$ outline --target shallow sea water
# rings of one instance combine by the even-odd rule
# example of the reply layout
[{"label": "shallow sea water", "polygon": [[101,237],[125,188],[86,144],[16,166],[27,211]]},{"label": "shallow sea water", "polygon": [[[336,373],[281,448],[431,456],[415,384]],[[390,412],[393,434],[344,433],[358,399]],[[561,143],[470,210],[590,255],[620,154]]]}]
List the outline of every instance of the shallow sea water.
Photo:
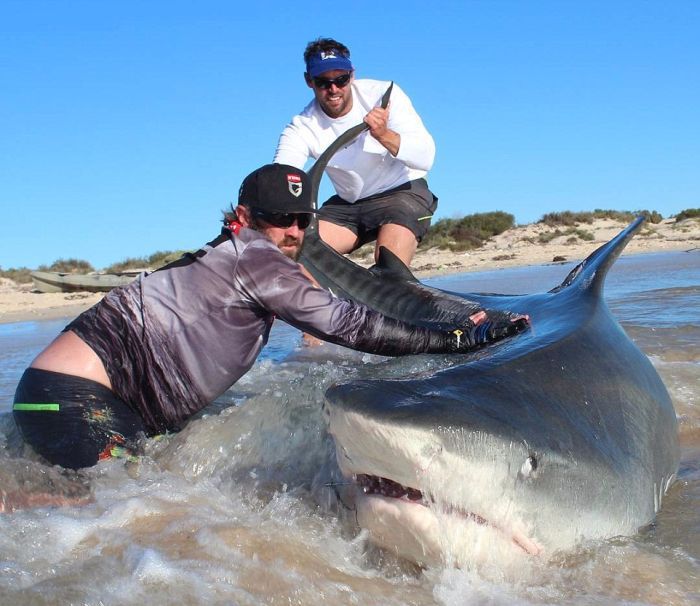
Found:
[{"label": "shallow sea water", "polygon": [[[180,433],[148,442],[146,455],[137,462],[109,461],[83,474],[92,487],[93,501],[80,507],[39,508],[0,515],[0,605],[36,604],[413,604],[417,605],[506,604],[700,604],[700,252],[625,256],[616,263],[606,284],[606,300],[630,336],[650,358],[668,388],[678,415],[682,449],[679,477],[654,525],[634,535],[588,545],[548,561],[524,560],[499,566],[497,562],[465,570],[447,568],[422,570],[370,546],[346,514],[323,504],[331,501],[327,481],[334,454],[320,414],[324,391],[331,385],[361,375],[401,376],[438,369],[448,362],[437,355],[388,360],[327,346],[314,351],[299,349],[300,333],[280,323],[274,327],[270,342],[251,372]],[[21,487],[50,482],[60,490],[64,477],[22,455],[10,412],[14,387],[28,362],[66,325],[64,320],[0,325],[0,482],[13,482]],[[573,266],[565,264],[456,275],[430,280],[430,284],[452,291],[520,293],[548,290],[560,282]]]}]

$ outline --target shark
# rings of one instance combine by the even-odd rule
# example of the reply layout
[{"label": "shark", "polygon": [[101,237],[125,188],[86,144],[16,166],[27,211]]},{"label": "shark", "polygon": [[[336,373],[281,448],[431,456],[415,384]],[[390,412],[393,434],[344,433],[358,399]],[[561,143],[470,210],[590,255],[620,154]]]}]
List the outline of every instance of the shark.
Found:
[{"label": "shark", "polygon": [[[551,557],[593,541],[634,534],[652,522],[675,478],[680,458],[676,415],[667,390],[649,359],[632,341],[607,306],[603,295],[606,274],[645,220],[641,216],[573,268],[561,283],[547,292],[518,295],[448,292],[422,284],[405,265],[388,251],[382,249],[376,266],[366,269],[327,247],[313,226],[307,232],[300,260],[317,281],[340,296],[359,301],[388,315],[417,324],[448,329],[459,325],[478,309],[514,312],[530,316],[530,330],[452,360],[448,368],[399,378],[366,378],[332,386],[325,394],[324,412],[340,472],[358,523],[373,543],[421,565],[440,563],[466,564],[480,551],[521,554],[525,557]],[[324,166],[334,152],[364,129],[360,125],[337,140],[310,170],[315,196]]]}]

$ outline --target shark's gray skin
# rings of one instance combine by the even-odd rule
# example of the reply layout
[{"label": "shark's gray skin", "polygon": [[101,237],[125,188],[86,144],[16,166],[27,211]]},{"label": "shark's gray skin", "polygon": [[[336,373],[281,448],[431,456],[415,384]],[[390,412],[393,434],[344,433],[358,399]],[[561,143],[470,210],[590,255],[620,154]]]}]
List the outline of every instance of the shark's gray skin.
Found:
[{"label": "shark's gray skin", "polygon": [[[466,294],[467,315],[478,305],[491,309],[506,309],[531,315],[531,330],[465,358],[464,362],[425,379],[357,381],[328,389],[326,411],[341,470],[365,490],[357,502],[358,519],[376,542],[419,562],[461,557],[466,538],[492,531],[531,554],[569,550],[582,541],[631,534],[652,521],[677,470],[679,457],[676,417],[668,393],[651,363],[629,338],[611,314],[602,297],[605,274],[642,222],[640,218],[575,268],[561,285],[546,293],[516,296]],[[427,324],[459,323],[458,295],[442,293],[381,269],[378,274],[364,270],[364,281],[350,271],[351,280],[335,284],[337,289],[372,306],[396,311],[395,316]]]},{"label": "shark's gray skin", "polygon": [[357,489],[357,519],[375,542],[419,563],[468,560],[477,547],[547,555],[574,548],[582,542],[633,533],[653,520],[678,469],[679,453],[676,416],[668,394],[655,369],[612,316],[603,298],[604,279],[609,269],[644,221],[641,217],[571,271],[562,284],[546,293],[517,296],[448,293],[421,285],[397,259],[384,253],[377,268],[365,270],[327,248],[311,229],[301,259],[318,281],[341,296],[351,297],[394,317],[426,325],[457,326],[478,307],[513,311],[531,316],[531,330],[463,358],[464,362],[425,378],[395,380],[362,380],[332,387],[327,393],[325,408],[341,471]]}]

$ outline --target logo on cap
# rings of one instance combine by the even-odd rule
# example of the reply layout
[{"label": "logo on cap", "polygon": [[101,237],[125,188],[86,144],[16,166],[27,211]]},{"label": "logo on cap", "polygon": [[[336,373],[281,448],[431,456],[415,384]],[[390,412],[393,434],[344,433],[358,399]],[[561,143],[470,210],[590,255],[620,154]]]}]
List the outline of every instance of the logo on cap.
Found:
[{"label": "logo on cap", "polygon": [[331,59],[337,58],[336,52],[332,50],[330,51],[321,51],[320,56],[322,60]]},{"label": "logo on cap", "polygon": [[296,197],[300,196],[302,192],[302,180],[299,175],[290,173],[291,174],[287,174],[288,187],[291,194]]}]

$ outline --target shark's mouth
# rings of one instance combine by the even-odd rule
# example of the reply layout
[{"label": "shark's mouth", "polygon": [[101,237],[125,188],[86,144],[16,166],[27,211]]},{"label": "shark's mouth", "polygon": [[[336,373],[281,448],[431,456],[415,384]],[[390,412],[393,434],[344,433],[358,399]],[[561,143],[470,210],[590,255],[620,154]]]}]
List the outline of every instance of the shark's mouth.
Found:
[{"label": "shark's mouth", "polygon": [[390,498],[403,499],[427,505],[427,503],[423,503],[423,495],[421,491],[417,489],[405,486],[387,478],[363,474],[356,474],[355,479],[365,495],[370,495],[374,494]]},{"label": "shark's mouth", "polygon": [[[419,489],[408,487],[387,478],[365,474],[357,474],[353,477],[365,496],[378,496],[405,501],[430,508],[433,502],[425,497]],[[488,526],[499,532],[506,534],[516,546],[529,555],[538,555],[541,551],[541,547],[534,541],[521,532],[515,531],[508,531],[497,524],[493,524],[477,513],[466,511],[451,506],[443,509],[446,513],[459,516],[476,524]]]}]

